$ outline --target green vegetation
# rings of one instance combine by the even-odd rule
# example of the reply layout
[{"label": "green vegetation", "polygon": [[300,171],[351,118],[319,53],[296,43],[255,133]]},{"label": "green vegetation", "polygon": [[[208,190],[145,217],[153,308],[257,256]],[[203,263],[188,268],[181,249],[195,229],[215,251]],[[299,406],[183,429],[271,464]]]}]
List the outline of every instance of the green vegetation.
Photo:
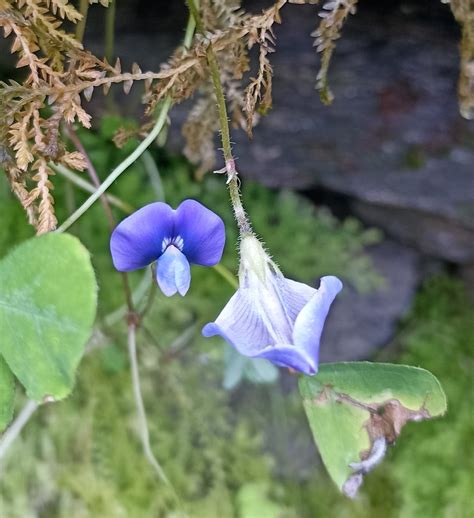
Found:
[{"label": "green vegetation", "polygon": [[[358,501],[352,502],[341,496],[318,461],[307,462],[314,450],[294,379],[287,377],[271,387],[244,385],[232,393],[222,388],[225,349],[221,340],[202,339],[199,330],[203,320],[212,320],[233,291],[214,270],[194,267],[191,289],[186,299],[167,299],[159,294],[138,335],[140,369],[154,452],[182,500],[182,507],[193,517],[292,518],[323,516],[352,517],[465,517],[472,484],[467,465],[470,434],[468,357],[472,349],[472,312],[457,281],[447,278],[436,279],[425,286],[410,317],[404,324],[397,339],[397,361],[427,368],[438,376],[448,395],[449,407],[447,418],[430,422],[407,426],[389,457],[367,480]],[[165,516],[175,505],[171,492],[159,482],[144,458],[138,437],[122,321],[110,327],[104,317],[124,304],[119,275],[113,270],[108,250],[109,231],[99,202],[72,229],[91,252],[99,283],[99,334],[93,351],[81,362],[76,388],[66,401],[41,408],[12,448],[2,467],[0,487],[0,515],[8,518],[115,517]],[[243,191],[256,226],[286,274],[311,283],[325,273],[334,273],[364,291],[379,282],[363,249],[380,238],[376,232],[364,230],[354,219],[340,223],[326,211],[315,211],[308,200],[291,193],[276,193],[257,185],[246,185]],[[224,217],[229,237],[223,264],[236,271],[235,231],[221,179],[210,175],[201,183],[193,182],[187,161],[153,150],[169,204],[175,205],[186,197],[196,197]],[[148,175],[157,180],[156,172],[140,160],[113,187],[111,192],[138,207],[156,199]],[[0,237],[0,255],[32,234],[20,211],[2,184],[0,209],[7,231]],[[80,135],[102,176],[128,152],[116,150],[110,142],[110,119],[98,134]],[[60,221],[86,196],[57,180],[57,213]],[[134,288],[149,271],[132,275]],[[301,455],[290,453],[290,446]]]}]

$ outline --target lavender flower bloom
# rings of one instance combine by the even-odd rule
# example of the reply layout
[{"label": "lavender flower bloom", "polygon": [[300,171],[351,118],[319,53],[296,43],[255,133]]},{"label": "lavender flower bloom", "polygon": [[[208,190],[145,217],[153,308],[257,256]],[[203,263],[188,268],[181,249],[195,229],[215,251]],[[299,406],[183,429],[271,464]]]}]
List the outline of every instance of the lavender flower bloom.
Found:
[{"label": "lavender flower bloom", "polygon": [[305,374],[312,375],[317,372],[320,340],[325,320],[332,302],[337,294],[342,288],[342,283],[338,278],[331,276],[323,277],[318,291],[308,285],[285,278],[264,250],[257,238],[247,233],[241,240],[241,264],[239,274],[240,287],[221,312],[215,322],[207,324],[202,331],[204,336],[220,335],[243,355],[254,358],[264,358],[279,366],[292,368]]},{"label": "lavender flower bloom", "polygon": [[112,233],[110,245],[114,267],[120,271],[130,271],[143,268],[157,260],[156,277],[158,283],[165,296],[172,296],[177,292],[184,297],[190,287],[190,263],[205,266],[212,266],[218,263],[221,259],[225,242],[225,234],[224,223],[219,216],[196,201],[188,199],[183,201],[175,211],[166,203],[158,202],[147,205],[135,212],[120,223]]}]

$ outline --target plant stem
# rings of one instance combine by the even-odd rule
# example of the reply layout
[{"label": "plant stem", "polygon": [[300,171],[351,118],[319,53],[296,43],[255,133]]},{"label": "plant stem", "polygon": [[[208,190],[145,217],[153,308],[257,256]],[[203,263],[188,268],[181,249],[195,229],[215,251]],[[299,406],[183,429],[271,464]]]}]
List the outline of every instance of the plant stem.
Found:
[{"label": "plant stem", "polygon": [[151,448],[147,419],[141,391],[136,348],[136,326],[131,322],[128,327],[128,347],[130,363],[135,404],[138,416],[139,424],[139,428],[144,454],[147,460],[154,469],[161,480],[166,484],[172,488],[169,480],[154,455]]},{"label": "plant stem", "polygon": [[230,270],[220,263],[213,266],[214,270],[218,273],[235,289],[237,289],[239,285],[238,282],[237,278],[234,276]]},{"label": "plant stem", "polygon": [[[93,194],[96,190],[94,185],[61,164],[50,163],[49,166],[57,173],[61,175],[75,185],[85,191]],[[111,194],[104,194],[111,205],[116,207],[126,214],[130,214],[135,210],[130,204]]]},{"label": "plant stem", "polygon": [[116,0],[111,0],[108,7],[106,11],[105,32],[105,49],[104,51],[105,57],[109,63],[112,63],[114,58],[114,42],[115,24],[116,4]]},{"label": "plant stem", "polygon": [[[97,173],[95,168],[90,159],[89,156],[81,142],[73,128],[69,126],[66,130],[68,136],[77,150],[82,154],[86,163],[89,176],[96,189],[100,189],[100,180]],[[112,212],[109,202],[105,194],[100,195],[100,200],[102,204],[111,229],[115,228],[115,219]]]},{"label": "plant stem", "polygon": [[82,15],[81,20],[77,23],[76,27],[75,36],[78,41],[81,42],[83,41],[87,19],[89,4],[89,0],[80,0],[79,10]]},{"label": "plant stem", "polygon": [[145,305],[139,315],[140,323],[146,315],[151,309],[153,304],[156,293],[157,282],[155,279],[155,267],[153,264],[150,269],[151,273],[151,282],[150,287]]},{"label": "plant stem", "polygon": [[164,101],[161,108],[159,116],[152,130],[147,136],[131,154],[113,170],[96,191],[71,215],[63,223],[56,231],[58,233],[66,231],[74,223],[95,203],[124,171],[138,159],[147,148],[155,139],[161,131],[166,123],[168,112],[171,106],[171,98],[167,97]]},{"label": "plant stem", "polygon": [[165,202],[165,194],[161,177],[160,173],[154,159],[148,150],[143,153],[142,157],[142,162],[148,175],[149,179],[157,201]]},{"label": "plant stem", "polygon": [[[91,180],[97,190],[99,190],[101,186],[100,180],[96,170],[88,154],[77,135],[71,126],[67,131],[69,137],[78,151],[83,155],[87,165],[87,170]],[[127,272],[120,272],[125,296],[126,303],[128,308],[129,315],[135,314],[135,312],[128,275]],[[109,225],[110,231],[112,232],[117,224],[108,200],[104,193],[100,197]]]},{"label": "plant stem", "polygon": [[[248,219],[242,204],[239,183],[238,173],[236,169],[235,162],[232,152],[229,124],[224,92],[221,82],[219,67],[216,55],[210,43],[206,51],[206,55],[209,67],[218,109],[223,154],[225,162],[225,168],[224,170],[227,174],[227,182],[235,218],[238,225],[241,236],[253,233],[251,225]],[[187,0],[187,4],[191,14],[195,20],[197,30],[201,33],[206,32],[195,0]]]},{"label": "plant stem", "polygon": [[0,439],[0,460],[3,458],[8,450],[20,433],[23,428],[37,409],[39,404],[31,400],[26,403],[21,411],[13,422]]}]

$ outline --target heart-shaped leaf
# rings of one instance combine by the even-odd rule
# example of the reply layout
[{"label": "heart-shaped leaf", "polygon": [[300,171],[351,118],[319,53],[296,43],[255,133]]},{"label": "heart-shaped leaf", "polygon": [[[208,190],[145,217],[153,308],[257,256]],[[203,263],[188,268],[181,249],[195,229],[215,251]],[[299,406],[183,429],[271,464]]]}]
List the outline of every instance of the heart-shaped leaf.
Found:
[{"label": "heart-shaped leaf", "polygon": [[383,459],[387,446],[395,441],[406,422],[426,419],[441,415],[446,411],[446,397],[437,379],[429,372],[423,369],[402,365],[364,362],[348,362],[321,365],[317,376],[300,378],[300,392],[313,435],[324,463],[332,479],[347,496],[354,497],[362,482],[364,475],[369,472]]},{"label": "heart-shaped leaf", "polygon": [[96,281],[88,252],[78,239],[70,235],[51,233],[27,240],[17,247],[0,262],[0,354],[14,374],[26,389],[28,397],[38,402],[67,397],[74,384],[75,372],[90,334],[96,313],[97,295]]},{"label": "heart-shaped leaf", "polygon": [[2,358],[0,356],[0,432],[5,428],[12,418],[13,412],[15,390],[14,383],[14,378],[12,372]]}]

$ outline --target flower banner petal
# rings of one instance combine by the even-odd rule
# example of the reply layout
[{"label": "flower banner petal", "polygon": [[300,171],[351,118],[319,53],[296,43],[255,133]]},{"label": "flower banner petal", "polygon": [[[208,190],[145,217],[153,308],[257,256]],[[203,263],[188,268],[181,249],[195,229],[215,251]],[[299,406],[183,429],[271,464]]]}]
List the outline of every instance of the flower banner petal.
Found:
[{"label": "flower banner petal", "polygon": [[116,269],[120,271],[129,271],[142,268],[155,261],[162,253],[163,238],[172,238],[174,234],[175,211],[167,204],[160,202],[156,202],[141,208],[121,222],[112,233],[110,245],[113,262]]},{"label": "flower banner petal", "polygon": [[219,216],[196,201],[190,199],[182,202],[176,210],[176,232],[183,240],[183,252],[191,263],[206,266],[212,266],[218,263],[221,259],[225,243],[225,229],[223,221]]},{"label": "flower banner petal", "polygon": [[166,250],[164,254],[158,259],[157,266],[156,278],[162,292],[167,296],[171,296],[178,292],[183,296],[187,293],[190,285],[190,265],[186,258],[175,246],[171,245]]}]

